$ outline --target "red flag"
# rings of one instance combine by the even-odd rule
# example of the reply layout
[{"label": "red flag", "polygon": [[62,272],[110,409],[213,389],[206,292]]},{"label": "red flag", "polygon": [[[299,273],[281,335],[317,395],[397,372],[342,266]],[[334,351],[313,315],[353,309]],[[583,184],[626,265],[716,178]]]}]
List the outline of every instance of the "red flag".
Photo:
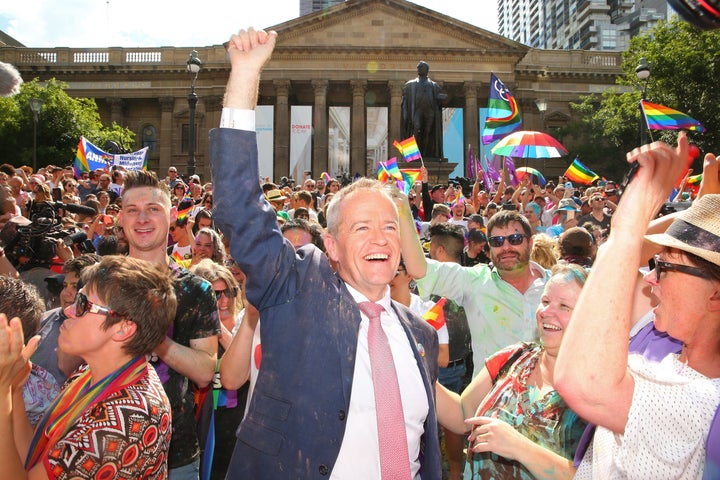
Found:
[{"label": "red flag", "polygon": [[446,302],[446,298],[442,297],[436,302],[434,306],[429,309],[423,316],[424,321],[425,320],[438,331],[446,323],[444,311],[444,306]]}]

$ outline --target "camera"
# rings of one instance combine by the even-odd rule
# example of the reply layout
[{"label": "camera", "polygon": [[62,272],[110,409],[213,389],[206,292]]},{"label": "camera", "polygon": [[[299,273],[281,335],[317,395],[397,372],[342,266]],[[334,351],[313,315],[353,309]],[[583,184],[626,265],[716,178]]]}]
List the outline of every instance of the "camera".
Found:
[{"label": "camera", "polygon": [[37,266],[49,266],[56,252],[57,240],[61,239],[68,246],[77,244],[81,253],[94,253],[95,249],[85,232],[75,232],[63,228],[58,211],[62,209],[75,213],[95,213],[94,209],[79,205],[68,205],[57,202],[46,202],[33,203],[30,212],[30,222],[21,223],[9,221],[0,233],[0,241],[3,245],[6,255],[12,264],[19,269],[28,269]]}]

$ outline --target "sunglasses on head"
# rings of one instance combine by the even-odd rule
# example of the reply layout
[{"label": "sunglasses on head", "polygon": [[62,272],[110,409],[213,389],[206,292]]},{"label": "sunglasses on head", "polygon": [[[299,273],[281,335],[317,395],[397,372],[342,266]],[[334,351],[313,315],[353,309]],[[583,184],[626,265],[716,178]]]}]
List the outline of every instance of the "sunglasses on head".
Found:
[{"label": "sunglasses on head", "polygon": [[215,295],[218,300],[224,294],[226,298],[231,299],[236,298],[237,296],[238,290],[237,292],[237,287],[231,287],[221,290],[214,290]]},{"label": "sunglasses on head", "polygon": [[87,313],[92,313],[104,315],[113,315],[116,313],[109,308],[98,305],[90,301],[86,295],[79,290],[76,295],[74,304],[75,310],[75,316],[79,318],[83,316]]},{"label": "sunglasses on head", "polygon": [[507,236],[492,236],[488,238],[488,242],[490,246],[497,248],[502,247],[507,239],[509,245],[517,246],[522,244],[524,240],[527,236],[519,233],[515,233]]},{"label": "sunglasses on head", "polygon": [[656,280],[659,283],[662,271],[674,271],[706,279],[711,279],[710,275],[700,268],[687,265],[672,263],[660,260],[657,254],[653,258],[649,259],[648,264],[650,270],[655,270]]}]

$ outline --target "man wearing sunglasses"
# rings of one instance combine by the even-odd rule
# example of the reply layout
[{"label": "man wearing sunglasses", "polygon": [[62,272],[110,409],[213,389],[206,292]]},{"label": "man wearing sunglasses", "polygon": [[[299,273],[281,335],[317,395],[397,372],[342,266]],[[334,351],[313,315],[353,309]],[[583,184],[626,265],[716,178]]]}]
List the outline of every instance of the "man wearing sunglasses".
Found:
[{"label": "man wearing sunglasses", "polygon": [[405,208],[401,207],[401,217],[402,251],[409,274],[415,278],[422,298],[432,295],[444,296],[465,308],[471,333],[475,375],[482,369],[488,356],[507,345],[521,341],[531,341],[537,338],[534,316],[549,273],[539,265],[530,261],[532,246],[532,231],[528,220],[516,210],[503,210],[492,216],[487,225],[490,264],[465,267],[455,263],[439,262],[425,258],[417,236],[412,218],[405,214]]},{"label": "man wearing sunglasses", "polygon": [[118,217],[129,246],[129,256],[149,261],[173,270],[175,292],[178,302],[177,313],[165,339],[155,350],[151,360],[158,373],[173,408],[173,432],[168,459],[171,479],[198,479],[199,449],[194,411],[194,395],[191,381],[201,388],[210,384],[215,372],[218,340],[220,327],[215,298],[210,283],[172,262],[167,252],[167,243],[171,220],[171,199],[167,186],[159,181],[153,171],[129,171],[125,178],[123,196],[123,209]]}]

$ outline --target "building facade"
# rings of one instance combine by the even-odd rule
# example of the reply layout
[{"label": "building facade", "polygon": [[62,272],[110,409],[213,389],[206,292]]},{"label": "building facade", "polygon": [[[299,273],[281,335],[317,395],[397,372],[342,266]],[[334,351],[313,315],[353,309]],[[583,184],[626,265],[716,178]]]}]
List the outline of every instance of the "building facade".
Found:
[{"label": "building facade", "polygon": [[[520,107],[525,130],[548,130],[567,124],[573,117],[568,105],[584,94],[603,92],[621,73],[621,58],[618,52],[558,51],[535,49],[403,0],[350,0],[325,11],[300,17],[273,27],[280,36],[275,52],[263,73],[259,94],[258,134],[262,175],[277,180],[284,176],[300,177],[308,170],[316,177],[324,170],[333,175],[373,174],[377,162],[397,155],[391,143],[400,137],[400,107],[403,84],[417,75],[416,64],[422,59],[430,65],[430,76],[447,93],[446,124],[456,129],[455,151],[445,152],[448,162],[463,164],[469,150],[481,153],[480,128],[489,92],[490,72],[494,72],[512,91]],[[115,122],[137,133],[137,147],[150,146],[149,166],[163,173],[173,164],[183,173],[188,160],[190,74],[185,69],[190,49],[176,48],[40,49],[6,46],[0,48],[0,60],[16,65],[25,80],[55,78],[67,83],[70,96],[95,98],[103,122]],[[196,91],[199,98],[195,120],[197,173],[209,180],[208,131],[219,125],[224,90],[229,70],[223,45],[195,48],[204,65],[197,78]],[[563,172],[571,160],[550,161],[546,174],[555,175]],[[537,99],[544,99],[548,109],[541,113],[535,104]]]},{"label": "building facade", "polygon": [[501,35],[534,48],[555,49],[570,49],[613,51],[623,51],[627,49],[630,38],[644,31],[652,28],[662,19],[667,18],[669,8],[665,0],[498,0],[498,30]]},{"label": "building facade", "polygon": [[299,8],[300,16],[308,15],[309,14],[322,11],[334,6],[342,3],[346,0],[299,0]]}]

